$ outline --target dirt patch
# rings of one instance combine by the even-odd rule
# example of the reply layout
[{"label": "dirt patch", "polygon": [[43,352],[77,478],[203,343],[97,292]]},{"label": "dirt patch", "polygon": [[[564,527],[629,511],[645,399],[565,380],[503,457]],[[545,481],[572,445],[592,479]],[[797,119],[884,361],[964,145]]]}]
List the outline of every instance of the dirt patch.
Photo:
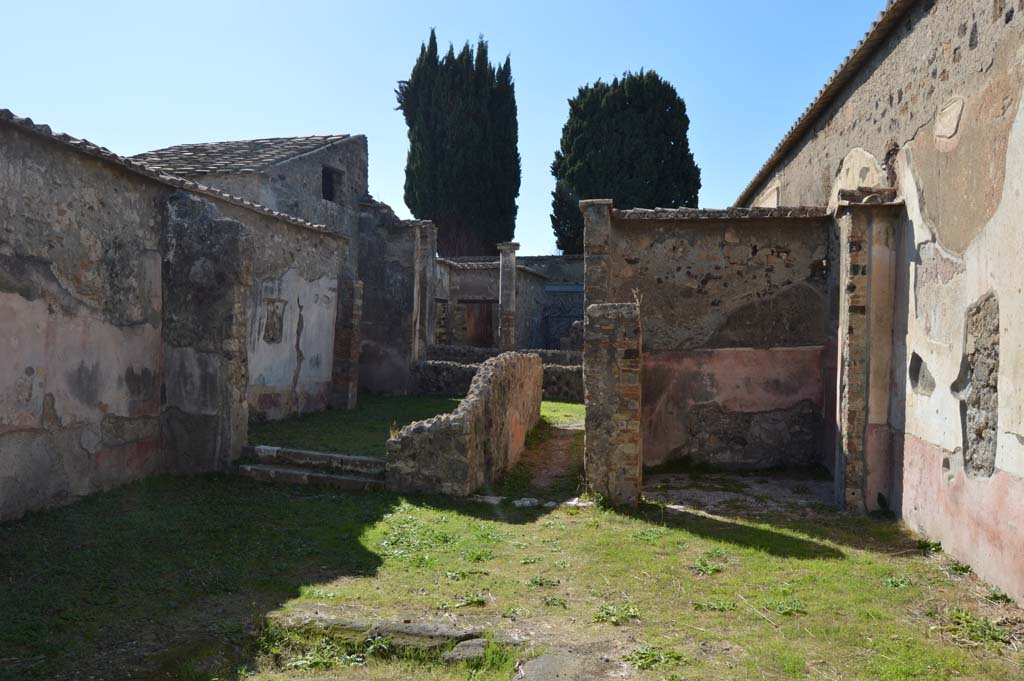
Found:
[{"label": "dirt patch", "polygon": [[580,463],[579,450],[583,431],[581,426],[549,426],[546,430],[546,437],[538,442],[532,443],[523,453],[519,462],[531,472],[532,485],[538,490],[550,492],[564,482],[567,477],[578,476]]}]

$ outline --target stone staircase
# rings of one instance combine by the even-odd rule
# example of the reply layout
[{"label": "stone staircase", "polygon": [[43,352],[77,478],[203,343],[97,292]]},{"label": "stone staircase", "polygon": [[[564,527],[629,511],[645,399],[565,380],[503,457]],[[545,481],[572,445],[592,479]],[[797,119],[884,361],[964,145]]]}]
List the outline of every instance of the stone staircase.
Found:
[{"label": "stone staircase", "polygon": [[383,490],[385,478],[385,461],[383,457],[364,456],[259,445],[246,447],[238,466],[238,474],[257,481],[294,484],[330,486],[340,490],[366,492]]}]

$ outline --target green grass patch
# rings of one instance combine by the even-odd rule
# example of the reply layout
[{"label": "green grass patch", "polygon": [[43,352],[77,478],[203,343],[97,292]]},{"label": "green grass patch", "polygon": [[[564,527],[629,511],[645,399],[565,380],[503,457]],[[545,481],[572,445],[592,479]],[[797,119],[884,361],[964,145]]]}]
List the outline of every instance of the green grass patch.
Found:
[{"label": "green grass patch", "polygon": [[416,396],[386,396],[360,395],[356,408],[352,410],[332,410],[304,415],[277,421],[252,422],[249,428],[249,444],[265,445],[362,455],[383,456],[386,452],[386,442],[391,436],[392,429],[454,410],[459,405],[460,399]]},{"label": "green grass patch", "polygon": [[565,426],[578,425],[582,426],[585,418],[585,406],[582,404],[551,401],[543,401],[541,405],[541,418],[544,423],[555,426]]},{"label": "green grass patch", "polygon": [[[954,609],[978,601],[976,580],[948,580],[935,559],[914,550],[915,538],[898,524],[838,513],[714,517],[650,505],[627,511],[597,508],[521,509],[440,498],[405,498],[391,494],[349,495],[216,476],[190,479],[156,478],[0,526],[0,679],[99,678],[239,678],[239,668],[254,670],[241,677],[277,681],[323,678],[375,681],[387,679],[508,681],[521,650],[494,649],[493,660],[478,667],[440,664],[436,655],[411,656],[387,642],[253,628],[283,609],[329,606],[354,621],[439,620],[482,627],[495,633],[538,632],[537,645],[565,642],[628,654],[639,679],[841,678],[846,679],[1020,679],[1022,662],[1016,625],[995,618],[992,603],[975,612]],[[698,561],[726,567],[710,576],[688,568]],[[225,661],[211,670],[210,658]]]}]

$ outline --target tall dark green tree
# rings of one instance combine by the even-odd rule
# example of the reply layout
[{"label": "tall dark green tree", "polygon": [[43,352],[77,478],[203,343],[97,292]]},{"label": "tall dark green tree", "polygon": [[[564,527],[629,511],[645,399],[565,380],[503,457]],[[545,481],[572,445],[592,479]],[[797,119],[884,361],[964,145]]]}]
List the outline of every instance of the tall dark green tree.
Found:
[{"label": "tall dark green tree", "polygon": [[575,98],[569,100],[569,118],[563,128],[560,146],[551,167],[556,183],[553,191],[551,221],[559,249],[566,253],[581,253],[583,249],[583,221],[577,204],[581,198],[611,198],[619,208],[650,207],[697,207],[701,173],[690,150],[688,139],[689,123],[685,103],[673,86],[653,71],[635,73],[629,72],[607,84],[601,81],[580,88]]},{"label": "tall dark green tree", "polygon": [[439,54],[434,30],[424,45],[408,79],[399,83],[396,95],[408,127],[409,144],[404,199],[415,217],[433,220],[438,228],[438,251],[443,255],[488,255],[496,253],[495,244],[513,239],[521,177],[515,91],[509,57],[498,68],[490,63],[487,43],[481,37],[474,52],[467,42],[458,54],[451,45],[443,58]]}]

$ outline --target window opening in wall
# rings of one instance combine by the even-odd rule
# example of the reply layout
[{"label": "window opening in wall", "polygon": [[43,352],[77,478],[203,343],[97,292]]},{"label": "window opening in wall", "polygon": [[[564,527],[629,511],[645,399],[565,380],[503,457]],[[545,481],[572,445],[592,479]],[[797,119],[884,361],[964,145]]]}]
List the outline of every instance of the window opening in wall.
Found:
[{"label": "window opening in wall", "polygon": [[339,202],[343,181],[344,175],[342,171],[325,165],[322,169],[322,199],[334,202]]}]

